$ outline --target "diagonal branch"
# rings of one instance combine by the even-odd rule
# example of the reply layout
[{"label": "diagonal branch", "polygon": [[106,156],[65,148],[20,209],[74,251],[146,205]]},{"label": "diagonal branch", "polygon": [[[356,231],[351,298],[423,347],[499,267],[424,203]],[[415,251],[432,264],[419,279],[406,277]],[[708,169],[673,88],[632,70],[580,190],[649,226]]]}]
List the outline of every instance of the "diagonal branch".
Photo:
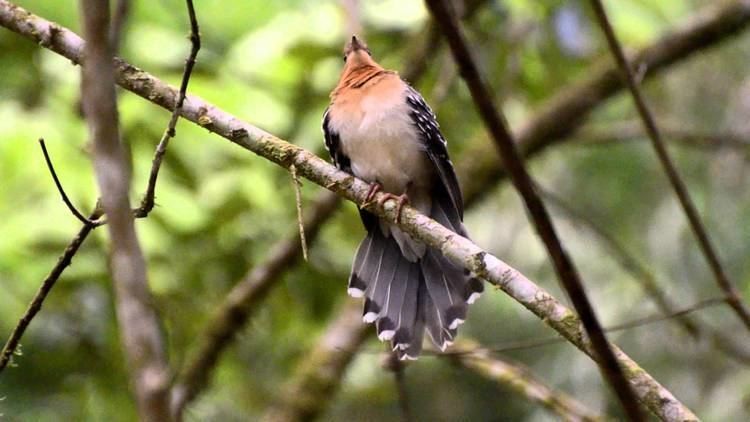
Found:
[{"label": "diagonal branch", "polygon": [[537,232],[544,244],[551,259],[558,277],[578,313],[595,352],[595,357],[606,380],[613,388],[630,420],[638,421],[643,419],[634,394],[605,336],[576,268],[566,252],[557,234],[546,207],[535,190],[534,183],[527,171],[502,114],[495,106],[489,94],[489,86],[484,82],[472,56],[459,23],[452,15],[445,0],[428,0],[427,4],[447,40],[461,74],[469,89],[479,113],[487,128],[501,157],[503,166],[507,171],[516,189],[520,194]]},{"label": "diagonal branch", "polygon": [[186,4],[191,28],[189,38],[191,42],[191,51],[185,63],[183,74],[179,91],[178,98],[174,107],[167,127],[155,151],[153,159],[146,192],[140,204],[139,208],[135,210],[135,217],[144,217],[148,215],[154,207],[155,191],[159,170],[169,142],[176,134],[176,125],[186,96],[187,88],[193,69],[196,63],[196,58],[201,46],[199,27],[196,16],[192,0],[186,0]]},{"label": "diagonal branch", "polygon": [[[78,251],[80,247],[91,232],[97,226],[85,223],[78,232],[65,249],[63,253],[59,258],[57,263],[45,278],[24,314],[20,319],[3,348],[0,357],[0,374],[5,369],[17,347],[26,329],[29,325],[31,321],[40,310],[45,299],[66,267],[70,265],[73,257]],[[88,221],[96,221],[102,214],[101,210],[98,206],[86,219]]]},{"label": "diagonal branch", "polygon": [[624,78],[635,103],[638,112],[655,151],[684,211],[701,250],[706,259],[720,289],[727,295],[728,303],[749,331],[750,329],[750,310],[742,299],[736,286],[728,277],[722,264],[683,181],[669,155],[653,116],[639,88],[635,77],[606,13],[603,3],[599,0],[590,0],[597,19],[605,35],[611,51]]}]

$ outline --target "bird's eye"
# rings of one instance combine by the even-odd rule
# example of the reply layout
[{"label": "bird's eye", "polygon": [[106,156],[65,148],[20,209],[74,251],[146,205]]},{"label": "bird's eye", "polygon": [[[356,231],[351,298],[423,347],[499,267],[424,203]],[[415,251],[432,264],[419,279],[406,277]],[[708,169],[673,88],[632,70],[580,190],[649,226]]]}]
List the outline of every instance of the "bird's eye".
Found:
[{"label": "bird's eye", "polygon": [[369,56],[372,56],[372,54],[369,48],[367,48],[365,49]]},{"label": "bird's eye", "polygon": [[343,55],[343,60],[346,64],[347,56],[347,55]]}]

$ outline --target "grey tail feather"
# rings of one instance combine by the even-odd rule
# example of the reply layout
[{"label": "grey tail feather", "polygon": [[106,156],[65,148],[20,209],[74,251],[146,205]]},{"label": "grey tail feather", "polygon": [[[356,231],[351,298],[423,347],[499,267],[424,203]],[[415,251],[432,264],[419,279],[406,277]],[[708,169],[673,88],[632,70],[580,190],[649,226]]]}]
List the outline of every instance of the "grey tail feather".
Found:
[{"label": "grey tail feather", "polygon": [[349,294],[355,297],[365,297],[363,321],[367,323],[375,323],[378,336],[381,341],[388,341],[401,359],[416,359],[421,351],[425,328],[436,347],[443,350],[452,343],[458,327],[465,319],[468,306],[483,289],[481,281],[472,277],[436,251],[428,248],[424,256],[415,263],[405,259],[394,237],[385,237],[377,226],[370,231],[357,250],[349,282]]}]

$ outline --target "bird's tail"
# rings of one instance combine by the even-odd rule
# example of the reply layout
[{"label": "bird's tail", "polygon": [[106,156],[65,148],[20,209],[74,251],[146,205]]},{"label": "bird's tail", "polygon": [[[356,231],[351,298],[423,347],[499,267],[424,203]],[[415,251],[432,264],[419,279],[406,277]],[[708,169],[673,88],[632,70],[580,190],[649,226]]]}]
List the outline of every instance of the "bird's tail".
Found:
[{"label": "bird's tail", "polygon": [[468,305],[477,299],[483,288],[481,281],[471,277],[462,269],[454,265],[439,252],[428,247],[423,256],[415,262],[409,261],[402,253],[398,244],[393,236],[386,237],[378,227],[374,227],[360,245],[357,251],[349,281],[348,292],[353,297],[365,297],[363,321],[367,323],[375,323],[379,340],[390,341],[393,349],[401,359],[416,359],[421,351],[425,327],[434,345],[443,350],[452,343],[459,325],[465,321]]}]

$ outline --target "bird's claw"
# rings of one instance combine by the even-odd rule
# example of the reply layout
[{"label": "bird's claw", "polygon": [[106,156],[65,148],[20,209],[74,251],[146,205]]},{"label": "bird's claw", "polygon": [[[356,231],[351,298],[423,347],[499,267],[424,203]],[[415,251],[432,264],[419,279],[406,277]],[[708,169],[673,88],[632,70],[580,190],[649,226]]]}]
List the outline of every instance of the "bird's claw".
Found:
[{"label": "bird's claw", "polygon": [[405,204],[409,203],[409,199],[406,193],[399,195],[391,194],[393,193],[384,192],[380,199],[378,200],[378,204],[382,207],[386,200],[393,200],[397,202],[396,215],[396,222],[399,223],[401,222],[401,217],[402,209]]},{"label": "bird's claw", "polygon": [[361,209],[365,208],[370,205],[371,205],[374,198],[377,193],[382,190],[382,186],[378,183],[377,182],[373,182],[369,187],[364,203],[360,206]]}]

